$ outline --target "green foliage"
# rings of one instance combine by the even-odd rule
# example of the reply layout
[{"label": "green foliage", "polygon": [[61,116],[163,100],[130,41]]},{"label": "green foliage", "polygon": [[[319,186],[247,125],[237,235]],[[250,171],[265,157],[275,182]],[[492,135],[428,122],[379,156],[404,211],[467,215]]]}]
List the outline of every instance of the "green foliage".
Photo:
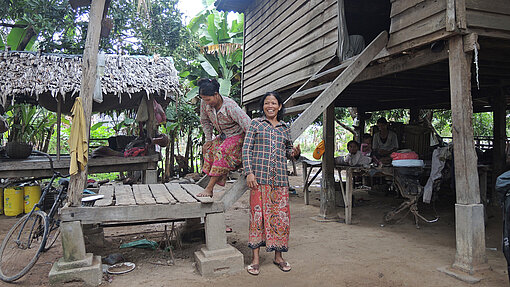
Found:
[{"label": "green foliage", "polygon": [[183,137],[184,133],[195,128],[200,127],[200,120],[196,106],[192,104],[183,102],[178,102],[177,105],[173,102],[168,105],[166,110],[167,122],[166,126],[167,132],[173,131],[180,132]]},{"label": "green foliage", "polygon": [[29,143],[40,149],[44,146],[52,132],[56,123],[56,115],[40,107],[33,106],[28,104],[15,104],[7,109],[6,115],[10,128],[8,136],[8,141]]}]

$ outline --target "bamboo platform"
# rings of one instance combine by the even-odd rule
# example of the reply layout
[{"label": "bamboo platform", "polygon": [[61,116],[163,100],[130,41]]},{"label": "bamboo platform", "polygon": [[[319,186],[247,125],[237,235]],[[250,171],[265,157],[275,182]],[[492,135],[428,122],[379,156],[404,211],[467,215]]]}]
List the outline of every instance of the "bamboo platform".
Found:
[{"label": "bamboo platform", "polygon": [[217,202],[208,197],[198,197],[197,194],[203,191],[201,187],[195,184],[165,183],[167,184],[140,184],[131,186],[127,185],[115,185],[101,186],[98,193],[104,195],[104,198],[95,202],[93,207],[66,207],[61,209],[60,213],[62,221],[81,221],[82,224],[113,224],[146,223],[168,221],[204,217],[208,214],[215,213],[221,213],[225,210],[222,202]]}]

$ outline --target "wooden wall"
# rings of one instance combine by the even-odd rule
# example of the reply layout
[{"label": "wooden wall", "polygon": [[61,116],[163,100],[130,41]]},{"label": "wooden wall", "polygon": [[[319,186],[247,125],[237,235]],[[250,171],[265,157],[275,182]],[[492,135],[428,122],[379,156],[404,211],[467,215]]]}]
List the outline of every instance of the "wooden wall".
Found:
[{"label": "wooden wall", "polygon": [[[497,32],[504,32],[499,35],[503,36],[503,33],[509,33],[510,31],[510,0],[464,0],[466,8],[466,20],[468,28],[473,29],[479,29],[478,33],[483,35],[484,34],[498,36]],[[507,34],[505,38],[510,37],[510,34]]]},{"label": "wooden wall", "polygon": [[331,58],[336,54],[338,37],[337,31],[338,19],[337,15],[338,9],[336,0],[257,0],[245,13],[246,20],[243,77],[243,103],[250,103],[267,91],[278,90],[298,85],[310,77]]},{"label": "wooden wall", "polygon": [[[390,36],[388,44],[388,49],[399,50],[404,50],[410,48],[419,46],[433,42],[445,37],[451,33],[446,30],[448,21],[447,16],[449,14],[453,25],[455,14],[453,0],[391,0],[392,6],[390,15],[391,19]],[[449,1],[453,5],[446,5]]]}]

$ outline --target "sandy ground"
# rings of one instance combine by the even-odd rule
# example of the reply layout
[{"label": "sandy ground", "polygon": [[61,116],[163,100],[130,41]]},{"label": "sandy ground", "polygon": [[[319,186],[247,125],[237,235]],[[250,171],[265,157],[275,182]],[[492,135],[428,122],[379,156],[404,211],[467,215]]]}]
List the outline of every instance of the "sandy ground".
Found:
[{"label": "sandy ground", "polygon": [[[298,195],[291,195],[291,224],[290,251],[283,256],[292,264],[292,271],[285,274],[272,264],[273,253],[262,252],[261,272],[259,276],[251,276],[245,271],[232,275],[225,275],[211,279],[202,278],[194,269],[193,252],[201,247],[202,242],[187,243],[180,249],[175,251],[176,260],[175,265],[165,265],[170,256],[162,250],[118,249],[121,243],[146,238],[158,241],[163,237],[164,224],[105,228],[106,244],[104,248],[93,250],[95,254],[105,256],[109,254],[121,252],[128,261],[134,262],[137,266],[135,270],[127,274],[111,276],[109,281],[104,281],[102,286],[383,286],[472,286],[440,272],[436,268],[453,264],[455,254],[455,228],[453,204],[450,197],[445,195],[436,207],[440,220],[433,224],[420,223],[421,228],[417,230],[410,216],[401,222],[394,225],[383,224],[382,215],[401,202],[391,194],[360,192],[354,195],[357,206],[353,209],[353,226],[338,222],[318,222],[311,219],[319,213],[319,189],[317,185],[312,188],[311,205],[304,206],[302,192],[302,176],[290,177],[291,184],[297,187]],[[487,255],[491,269],[476,274],[482,281],[473,286],[509,286],[505,260],[501,251],[501,215],[497,207],[489,210],[490,219],[486,233]],[[247,245],[249,201],[246,193],[226,215],[228,224],[234,231],[228,234],[228,241],[245,255],[245,265],[250,262],[251,252]],[[0,286],[47,286],[49,271],[53,262],[61,256],[61,246],[57,247],[42,255],[29,274],[12,285],[0,282]],[[16,219],[0,216],[0,238],[4,236]],[[427,216],[433,215],[431,206],[419,206]],[[69,283],[64,286],[81,286],[81,283]],[[214,195],[219,198],[220,192]]]}]

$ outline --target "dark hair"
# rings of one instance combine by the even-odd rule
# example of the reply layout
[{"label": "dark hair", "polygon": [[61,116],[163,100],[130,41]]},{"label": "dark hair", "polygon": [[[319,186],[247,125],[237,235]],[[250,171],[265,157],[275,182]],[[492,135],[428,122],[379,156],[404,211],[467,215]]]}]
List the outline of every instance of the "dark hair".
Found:
[{"label": "dark hair", "polygon": [[220,85],[216,79],[203,78],[197,81],[197,83],[199,87],[199,95],[210,96],[214,96],[215,93],[219,93],[219,91]]},{"label": "dark hair", "polygon": [[347,143],[347,147],[353,143],[358,147],[359,150],[360,146],[358,142],[354,140],[352,140]]},{"label": "dark hair", "polygon": [[283,107],[278,111],[277,116],[277,120],[280,121],[283,119],[284,109],[283,102],[281,98],[278,93],[274,91],[270,91],[270,92],[265,93],[262,97],[259,103],[259,108],[263,116],[264,114],[264,109],[263,111],[264,103],[265,99],[269,96],[274,96],[277,100],[279,105],[280,105]]},{"label": "dark hair", "polygon": [[368,133],[364,133],[362,137],[363,140],[368,139],[372,139],[372,135],[371,135]]},{"label": "dark hair", "polygon": [[377,120],[377,124],[381,123],[382,124],[388,124],[387,120],[383,117],[382,117]]}]

